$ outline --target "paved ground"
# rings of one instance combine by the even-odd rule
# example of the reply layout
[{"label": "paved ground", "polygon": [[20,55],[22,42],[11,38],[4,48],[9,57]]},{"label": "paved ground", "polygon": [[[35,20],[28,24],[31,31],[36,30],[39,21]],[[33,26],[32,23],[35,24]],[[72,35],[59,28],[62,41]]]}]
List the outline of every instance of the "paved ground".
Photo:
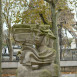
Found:
[{"label": "paved ground", "polygon": [[[77,74],[64,74],[66,75],[62,75],[62,77],[77,77]],[[11,77],[17,77],[15,76],[8,76]]]},{"label": "paved ground", "polygon": [[61,76],[63,77],[77,77],[77,74],[65,74],[63,75]]},{"label": "paved ground", "polygon": [[[63,77],[77,77],[77,74],[65,74],[63,75],[61,76]],[[11,77],[17,77],[15,76],[8,76]]]},{"label": "paved ground", "polygon": [[8,76],[11,77],[17,77],[15,76]]}]

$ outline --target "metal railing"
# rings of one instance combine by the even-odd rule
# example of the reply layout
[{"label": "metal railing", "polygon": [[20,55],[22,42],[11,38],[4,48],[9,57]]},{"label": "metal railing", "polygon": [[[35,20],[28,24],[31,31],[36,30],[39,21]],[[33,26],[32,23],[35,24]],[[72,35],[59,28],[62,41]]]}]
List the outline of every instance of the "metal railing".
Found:
[{"label": "metal railing", "polygon": [[[2,54],[2,62],[10,62],[10,59],[9,54]],[[15,54],[13,54],[13,60],[11,61],[15,61],[13,62],[18,61],[19,61],[19,57]]]},{"label": "metal railing", "polygon": [[77,49],[62,49],[61,55],[61,59],[59,60],[64,61],[62,60],[67,61],[77,61]]},{"label": "metal railing", "polygon": [[[64,61],[77,61],[77,49],[62,49],[62,52],[60,53],[61,55],[61,59],[59,60]],[[10,58],[9,55],[10,54],[2,54],[2,61],[10,61],[9,58]],[[13,61],[19,61],[19,57],[15,54],[13,54]]]}]

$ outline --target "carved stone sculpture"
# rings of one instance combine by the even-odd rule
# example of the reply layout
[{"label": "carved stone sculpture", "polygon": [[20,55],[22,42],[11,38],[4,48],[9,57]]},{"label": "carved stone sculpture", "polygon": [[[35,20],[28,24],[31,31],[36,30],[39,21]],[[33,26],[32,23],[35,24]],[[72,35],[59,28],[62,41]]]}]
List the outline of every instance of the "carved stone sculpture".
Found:
[{"label": "carved stone sculpture", "polygon": [[[18,25],[14,25],[12,29],[13,29],[13,34],[14,40],[22,44],[22,50],[20,58],[20,62],[26,69],[25,74],[23,69],[23,73],[24,75],[22,76],[22,74],[19,74],[18,77],[41,77],[42,75],[39,75],[43,73],[41,72],[44,72],[44,70],[47,70],[49,72],[53,73],[53,70],[56,71],[55,68],[57,68],[53,66],[55,66],[54,61],[54,60],[56,56],[55,54],[56,52],[53,48],[53,42],[55,38],[55,37],[52,32],[49,28],[49,25],[44,25],[28,24],[22,24]],[[56,74],[52,74],[51,77],[55,76],[57,76],[57,74],[55,75]],[[49,77],[51,76],[43,76],[44,77]],[[39,72],[36,73],[36,71],[37,71]],[[37,76],[36,75],[37,73]]]}]

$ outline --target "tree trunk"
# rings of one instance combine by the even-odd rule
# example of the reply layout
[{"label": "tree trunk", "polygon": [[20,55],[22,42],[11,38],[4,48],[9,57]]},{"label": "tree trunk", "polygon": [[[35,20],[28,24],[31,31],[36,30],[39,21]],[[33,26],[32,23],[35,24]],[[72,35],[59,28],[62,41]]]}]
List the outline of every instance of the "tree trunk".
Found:
[{"label": "tree trunk", "polygon": [[[10,6],[10,0],[7,1],[7,0],[6,1],[6,3],[8,3],[7,9],[8,8],[5,14],[6,24],[7,22],[8,31],[7,44],[9,53],[10,59],[11,62],[13,59],[13,52],[11,40],[11,15],[8,14],[12,12],[10,12],[10,8],[11,4]],[[6,14],[7,12],[7,16]]]},{"label": "tree trunk", "polygon": [[13,59],[13,53],[12,46],[10,38],[7,38],[7,43],[9,54],[10,58],[9,59],[11,62]]},{"label": "tree trunk", "polygon": [[58,66],[58,77],[60,77],[60,57],[59,46],[59,42],[58,33],[58,29],[56,19],[57,15],[56,17],[55,5],[50,3],[52,16],[52,29],[51,27],[53,34],[54,32],[54,34],[56,38],[56,40],[54,42],[54,48],[56,51],[56,57],[55,62]]},{"label": "tree trunk", "polygon": [[76,49],[77,47],[77,37],[75,40],[76,44]]},{"label": "tree trunk", "polygon": [[2,50],[2,16],[1,18],[2,14],[2,11],[1,0],[0,1],[0,77],[1,77],[1,62]]},{"label": "tree trunk", "polygon": [[11,31],[11,26],[12,25],[8,24],[8,33],[7,44],[9,53],[10,59],[11,62],[13,59],[13,52],[11,40],[10,38],[11,36],[10,37]]}]

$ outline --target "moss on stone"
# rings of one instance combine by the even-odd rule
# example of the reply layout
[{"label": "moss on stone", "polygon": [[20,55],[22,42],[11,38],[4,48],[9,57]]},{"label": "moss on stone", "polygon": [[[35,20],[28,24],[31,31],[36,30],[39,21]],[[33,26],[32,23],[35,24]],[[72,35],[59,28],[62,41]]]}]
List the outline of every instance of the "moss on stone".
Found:
[{"label": "moss on stone", "polygon": [[13,28],[37,28],[39,26],[36,24],[17,24],[13,25]]},{"label": "moss on stone", "polygon": [[59,68],[57,64],[54,64],[54,68],[55,72],[54,70],[56,76],[58,76],[58,68]]},{"label": "moss on stone", "polygon": [[52,77],[52,74],[49,70],[45,69],[40,73],[39,77]]},{"label": "moss on stone", "polygon": [[17,29],[19,33],[19,30],[21,34],[21,31],[23,32],[24,32],[26,31],[22,31],[23,30],[27,29],[25,30],[27,31],[36,32],[34,33],[39,32],[41,33],[38,35],[42,36],[46,36],[52,39],[55,39],[55,37],[51,30],[50,29],[50,25],[43,25],[31,24],[15,24],[12,28],[12,32],[15,33],[17,32]]},{"label": "moss on stone", "polygon": [[21,51],[18,51],[17,55],[21,54]]},{"label": "moss on stone", "polygon": [[49,37],[53,39],[57,39],[56,38],[53,33],[50,29],[39,29],[41,30],[40,35],[40,36],[47,35],[45,36]]},{"label": "moss on stone", "polygon": [[40,29],[45,30],[50,28],[50,25],[39,25]]}]

